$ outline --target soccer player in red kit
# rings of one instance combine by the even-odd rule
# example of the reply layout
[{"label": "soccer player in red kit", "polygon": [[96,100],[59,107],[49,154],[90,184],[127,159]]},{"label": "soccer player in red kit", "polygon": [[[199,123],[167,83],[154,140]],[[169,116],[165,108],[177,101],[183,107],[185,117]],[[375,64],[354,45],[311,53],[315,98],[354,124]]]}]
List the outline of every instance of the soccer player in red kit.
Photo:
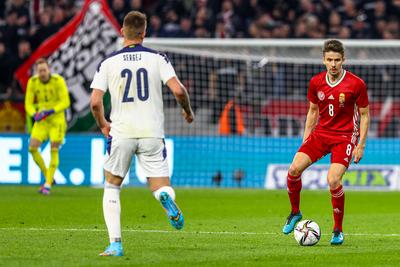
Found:
[{"label": "soccer player in red kit", "polygon": [[323,63],[327,70],[316,75],[309,81],[308,98],[310,105],[307,116],[302,144],[295,156],[289,169],[287,179],[287,188],[292,210],[283,229],[284,235],[292,232],[297,222],[303,218],[299,208],[300,200],[300,192],[302,187],[301,174],[309,166],[327,154],[331,152],[331,163],[327,177],[330,190],[334,221],[333,234],[331,241],[331,245],[339,245],[343,243],[344,238],[342,226],[344,211],[344,202],[345,198],[341,180],[353,157],[354,163],[358,163],[363,156],[365,147],[369,123],[369,105],[366,85],[362,79],[342,68],[345,59],[343,44],[337,40],[329,40],[324,43],[323,52]]}]

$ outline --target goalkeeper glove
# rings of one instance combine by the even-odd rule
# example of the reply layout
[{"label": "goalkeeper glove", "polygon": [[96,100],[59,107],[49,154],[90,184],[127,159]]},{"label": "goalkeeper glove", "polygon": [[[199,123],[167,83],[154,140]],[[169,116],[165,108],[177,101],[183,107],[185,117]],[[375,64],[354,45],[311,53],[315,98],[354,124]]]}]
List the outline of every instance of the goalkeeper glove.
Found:
[{"label": "goalkeeper glove", "polygon": [[39,121],[43,120],[44,119],[54,113],[54,109],[49,109],[51,110],[46,110],[39,112],[38,112],[33,116],[35,117],[33,117],[36,122]]}]

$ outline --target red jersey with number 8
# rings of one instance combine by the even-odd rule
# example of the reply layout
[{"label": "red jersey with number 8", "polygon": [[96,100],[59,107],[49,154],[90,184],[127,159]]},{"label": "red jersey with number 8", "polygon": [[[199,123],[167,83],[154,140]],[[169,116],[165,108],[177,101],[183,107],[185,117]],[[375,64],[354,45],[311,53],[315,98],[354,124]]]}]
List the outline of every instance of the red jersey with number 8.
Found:
[{"label": "red jersey with number 8", "polygon": [[337,134],[352,135],[352,137],[358,137],[359,133],[359,115],[358,108],[362,108],[367,107],[369,103],[368,101],[367,88],[365,83],[362,79],[350,72],[343,70],[342,76],[334,84],[330,81],[326,71],[325,71],[314,76],[310,81],[308,92],[308,99],[313,103],[318,105],[319,109],[319,122],[315,129],[315,131]]}]

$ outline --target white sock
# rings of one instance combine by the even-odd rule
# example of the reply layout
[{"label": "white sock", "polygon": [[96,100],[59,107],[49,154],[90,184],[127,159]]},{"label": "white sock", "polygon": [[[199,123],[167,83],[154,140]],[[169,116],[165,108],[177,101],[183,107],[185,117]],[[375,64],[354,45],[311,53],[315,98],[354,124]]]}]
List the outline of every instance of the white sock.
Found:
[{"label": "white sock", "polygon": [[103,204],[103,212],[108,231],[110,240],[110,243],[114,242],[121,241],[121,232],[120,215],[121,211],[120,198],[120,186],[114,185],[106,182],[104,187]]},{"label": "white sock", "polygon": [[154,191],[153,190],[153,195],[158,201],[160,200],[160,196],[161,192],[166,192],[175,202],[175,193],[174,189],[170,186],[164,186],[160,188]]}]

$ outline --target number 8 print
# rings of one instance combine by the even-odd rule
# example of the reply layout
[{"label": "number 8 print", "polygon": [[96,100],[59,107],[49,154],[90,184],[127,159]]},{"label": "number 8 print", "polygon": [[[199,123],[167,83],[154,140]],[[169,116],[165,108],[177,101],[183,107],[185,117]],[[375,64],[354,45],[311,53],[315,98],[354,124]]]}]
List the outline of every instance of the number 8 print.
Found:
[{"label": "number 8 print", "polygon": [[333,104],[329,104],[328,107],[329,114],[332,118],[334,115],[334,105]]},{"label": "number 8 print", "polygon": [[346,152],[347,156],[350,156],[352,150],[352,146],[353,145],[349,144],[347,146]]}]

